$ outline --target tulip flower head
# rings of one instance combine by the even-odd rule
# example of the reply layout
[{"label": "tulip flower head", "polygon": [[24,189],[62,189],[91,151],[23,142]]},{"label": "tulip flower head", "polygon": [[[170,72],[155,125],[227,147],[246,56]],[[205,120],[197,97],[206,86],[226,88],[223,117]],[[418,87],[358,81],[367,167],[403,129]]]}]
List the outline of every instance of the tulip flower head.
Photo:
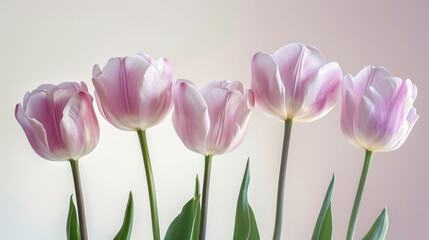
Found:
[{"label": "tulip flower head", "polygon": [[195,152],[205,155],[218,155],[235,149],[242,141],[245,135],[250,115],[255,103],[253,92],[249,90],[244,91],[242,83],[237,81],[217,81],[211,82],[198,90],[194,84],[187,80],[178,80],[174,88],[174,108],[172,120],[175,130],[187,148]]},{"label": "tulip flower head", "polygon": [[346,75],[343,80],[342,97],[341,125],[343,133],[349,142],[354,145],[365,149],[374,152],[392,151],[398,148],[403,144],[417,120],[419,118],[413,105],[417,95],[417,88],[409,79],[403,80],[397,77],[393,77],[385,68],[381,67],[367,66],[354,77],[350,74]]},{"label": "tulip flower head", "polygon": [[260,52],[255,54],[252,59],[251,68],[252,77],[251,84],[251,88],[255,94],[256,102],[266,114],[282,120],[291,119],[294,121],[306,122],[313,121],[323,116],[331,110],[336,103],[340,87],[340,83],[342,76],[342,72],[340,66],[335,62],[327,63],[319,51],[314,46],[307,46],[300,43],[291,43],[279,49],[272,55]]},{"label": "tulip flower head", "polygon": [[66,82],[57,86],[48,84],[42,85],[31,92],[25,93],[23,104],[17,104],[15,110],[15,117],[22,127],[32,147],[37,154],[43,158],[50,160],[68,160],[72,159],[76,160],[90,152],[94,149],[98,142],[99,138],[99,127],[92,103],[93,99],[88,92],[87,86],[83,83],[78,83]]},{"label": "tulip flower head", "polygon": [[117,128],[124,130],[145,130],[157,124],[165,117],[172,107],[172,69],[168,60],[164,58],[154,60],[149,56],[145,54],[136,54],[136,55],[120,58],[111,58],[102,70],[96,64],[93,69],[93,83],[95,87],[95,97],[100,111],[104,118]]}]

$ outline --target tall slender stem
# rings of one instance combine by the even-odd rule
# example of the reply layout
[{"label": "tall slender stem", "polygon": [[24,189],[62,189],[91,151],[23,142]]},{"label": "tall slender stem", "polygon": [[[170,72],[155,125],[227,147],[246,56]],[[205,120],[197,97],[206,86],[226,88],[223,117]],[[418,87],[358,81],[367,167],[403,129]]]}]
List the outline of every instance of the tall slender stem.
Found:
[{"label": "tall slender stem", "polygon": [[279,177],[277,196],[276,216],[274,233],[273,240],[279,240],[281,235],[282,229],[283,208],[284,202],[285,183],[287,164],[288,153],[290,138],[291,131],[293,120],[288,118],[285,122],[284,136],[282,153],[280,170]]},{"label": "tall slender stem", "polygon": [[85,214],[83,197],[81,184],[79,171],[78,160],[76,160],[70,159],[69,161],[71,166],[73,177],[75,189],[77,203],[78,213],[79,223],[81,238],[83,240],[87,240],[87,232],[86,219]]},{"label": "tall slender stem", "polygon": [[158,210],[157,205],[156,194],[152,170],[148,149],[145,130],[139,130],[137,131],[141,147],[143,158],[147,183],[149,197],[151,212],[152,227],[153,235],[153,240],[160,240],[159,220],[158,215]]},{"label": "tall slender stem", "polygon": [[354,203],[349,223],[347,235],[347,240],[352,240],[354,236],[355,224],[356,224],[357,216],[365,184],[367,176],[370,166],[371,159],[374,152],[366,150],[365,159],[363,168],[359,184]]},{"label": "tall slender stem", "polygon": [[206,227],[207,218],[208,200],[209,193],[210,177],[211,171],[212,155],[209,155],[205,156],[205,168],[204,173],[203,192],[202,199],[201,218],[200,223],[199,240],[203,240],[205,239]]}]

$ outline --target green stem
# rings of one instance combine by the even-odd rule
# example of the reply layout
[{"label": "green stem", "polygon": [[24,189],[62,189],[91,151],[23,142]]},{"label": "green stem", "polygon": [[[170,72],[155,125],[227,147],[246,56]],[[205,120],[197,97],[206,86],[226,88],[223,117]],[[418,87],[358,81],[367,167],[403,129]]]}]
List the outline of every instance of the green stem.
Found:
[{"label": "green stem", "polygon": [[87,234],[86,219],[85,214],[83,197],[81,184],[79,171],[78,160],[69,159],[71,160],[69,160],[71,166],[73,177],[75,189],[77,203],[78,213],[79,223],[81,238],[83,240],[87,240]]},{"label": "green stem", "polygon": [[159,220],[158,216],[158,212],[154,182],[151,164],[148,149],[145,130],[137,130],[137,132],[139,139],[142,151],[144,165],[147,183],[149,198],[151,210],[151,217],[152,223],[153,239],[156,240],[160,240]]},{"label": "green stem", "polygon": [[346,240],[352,240],[354,236],[355,224],[356,224],[357,216],[365,184],[367,176],[370,166],[370,164],[373,153],[372,151],[366,150],[365,159],[363,168],[359,184],[354,203],[349,223],[348,229],[347,236]]},{"label": "green stem", "polygon": [[283,210],[284,200],[285,183],[287,163],[288,151],[289,147],[290,137],[293,120],[290,119],[285,120],[285,125],[283,145],[282,153],[280,170],[278,186],[277,197],[276,216],[274,233],[273,240],[279,240],[281,235],[282,227]]},{"label": "green stem", "polygon": [[201,218],[200,223],[199,240],[204,240],[205,238],[206,229],[207,215],[208,201],[209,191],[210,179],[211,169],[212,159],[212,155],[208,155],[206,156],[205,157],[205,168],[204,173],[203,192],[202,199]]}]

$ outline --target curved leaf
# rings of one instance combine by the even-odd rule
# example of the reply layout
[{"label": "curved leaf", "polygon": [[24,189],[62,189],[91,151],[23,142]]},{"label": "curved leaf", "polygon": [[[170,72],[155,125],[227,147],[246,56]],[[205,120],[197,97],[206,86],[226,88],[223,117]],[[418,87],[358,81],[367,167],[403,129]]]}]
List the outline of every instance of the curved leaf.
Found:
[{"label": "curved leaf", "polygon": [[133,219],[133,199],[132,192],[130,191],[128,200],[125,214],[123,223],[121,228],[115,237],[114,240],[129,240],[131,236],[132,231]]},{"label": "curved leaf", "polygon": [[77,218],[76,210],[75,206],[73,202],[73,195],[71,195],[70,200],[69,210],[68,215],[66,227],[66,230],[67,240],[81,240],[79,225]]},{"label": "curved leaf", "polygon": [[236,240],[259,240],[260,238],[255,218],[253,211],[248,202],[248,188],[250,179],[249,166],[249,159],[248,159],[244,176],[243,177],[242,183],[237,203],[236,213],[234,234],[233,239]]},{"label": "curved leaf", "polygon": [[198,240],[200,221],[201,210],[200,207],[200,202],[199,179],[197,174],[196,180],[195,191],[194,197],[187,202],[182,209],[181,213],[173,220],[169,227],[165,236],[164,240]]},{"label": "curved leaf", "polygon": [[383,210],[372,226],[368,233],[367,233],[363,239],[364,240],[384,240],[387,233],[388,227],[388,217],[387,210],[385,207]]},{"label": "curved leaf", "polygon": [[324,201],[315,226],[312,237],[312,240],[330,240],[332,235],[332,222],[331,203],[331,199],[334,185],[335,181],[335,175],[333,175],[332,179],[329,186],[325,196]]}]

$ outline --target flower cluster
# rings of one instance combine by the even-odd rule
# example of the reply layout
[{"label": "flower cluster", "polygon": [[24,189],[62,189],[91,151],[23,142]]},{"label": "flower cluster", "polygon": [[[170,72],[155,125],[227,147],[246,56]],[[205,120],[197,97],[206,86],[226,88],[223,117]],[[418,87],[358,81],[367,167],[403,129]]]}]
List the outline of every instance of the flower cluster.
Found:
[{"label": "flower cluster", "polygon": [[[255,54],[251,61],[251,89],[246,89],[240,81],[213,81],[200,88],[189,80],[179,79],[174,83],[171,63],[165,57],[156,60],[145,54],[111,58],[102,69],[96,64],[93,69],[92,80],[95,90],[94,94],[100,113],[109,123],[121,130],[136,131],[140,141],[148,187],[154,239],[160,239],[158,214],[154,182],[147,144],[146,131],[162,121],[173,108],[172,123],[177,134],[188,149],[204,156],[205,160],[204,182],[200,208],[200,197],[198,187],[194,198],[186,204],[182,212],[169,227],[165,239],[205,239],[210,173],[213,156],[226,153],[236,148],[244,139],[252,111],[256,103],[266,114],[285,122],[285,132],[281,165],[279,169],[279,181],[276,214],[273,239],[280,239],[282,227],[284,185],[292,122],[311,122],[324,116],[335,106],[339,93],[342,92],[341,128],[348,142],[366,151],[365,162],[349,225],[347,239],[353,239],[357,213],[372,153],[395,150],[403,144],[419,117],[413,105],[417,95],[417,88],[409,79],[405,80],[392,76],[384,67],[367,66],[355,76],[348,74],[344,77],[339,64],[335,62],[327,63],[318,49],[299,43],[291,43],[281,48],[272,55],[261,52]],[[77,161],[93,150],[98,142],[100,130],[93,106],[93,99],[84,83],[73,83],[67,82],[57,85],[45,84],[25,94],[23,103],[16,105],[15,115],[35,152],[43,158],[50,160],[65,160],[71,163],[76,190],[80,226],[73,230],[76,214],[69,214],[67,235],[87,239],[83,200]],[[234,239],[260,239],[254,214],[247,201],[249,174],[247,166],[237,205]],[[326,224],[331,207],[332,181],[313,233],[313,239],[319,239],[320,233],[332,231],[332,224]],[[123,226],[115,239],[129,239],[132,224],[132,199],[131,194]],[[387,213],[385,209],[372,227],[381,229],[378,234],[384,238],[387,227]],[[371,231],[366,235],[371,237]]]}]

